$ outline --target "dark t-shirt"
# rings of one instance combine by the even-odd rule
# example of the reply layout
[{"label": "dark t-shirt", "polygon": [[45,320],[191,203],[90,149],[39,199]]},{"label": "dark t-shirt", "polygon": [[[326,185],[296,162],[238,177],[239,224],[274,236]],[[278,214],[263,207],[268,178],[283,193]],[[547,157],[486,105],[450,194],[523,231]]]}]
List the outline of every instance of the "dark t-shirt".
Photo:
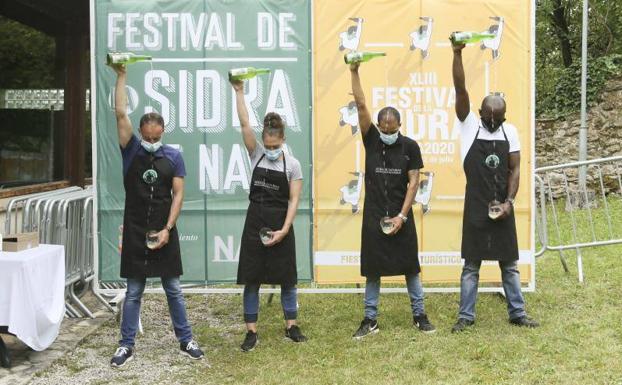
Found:
[{"label": "dark t-shirt", "polygon": [[417,170],[423,167],[423,163],[419,147],[415,141],[399,134],[395,144],[387,145],[381,141],[378,129],[372,124],[364,138],[366,152],[365,169],[365,198],[361,236],[361,274],[367,277],[389,276],[407,274],[417,274],[420,270],[418,258],[418,244],[412,209],[408,210],[407,216],[410,218],[396,234],[389,237],[382,233],[379,226],[381,218],[385,216],[394,217],[400,212],[404,204],[409,182],[408,172],[412,170]]},{"label": "dark t-shirt", "polygon": [[[184,177],[186,174],[185,166],[181,152],[171,146],[164,145],[153,154],[157,157],[164,157],[170,162],[174,172],[174,177]],[[136,156],[148,156],[149,154],[141,145],[139,139],[133,134],[125,148],[121,148],[121,151],[123,163],[123,175],[125,176],[132,162]]]},{"label": "dark t-shirt", "polygon": [[[392,145],[386,147],[392,147],[396,146],[400,143],[404,143],[404,154],[409,156],[407,170],[420,169],[424,167],[420,149],[416,141],[399,133],[397,141]],[[364,137],[364,145],[368,153],[370,147],[378,144],[386,146],[380,139],[379,129],[372,123],[367,133]]]},{"label": "dark t-shirt", "polygon": [[400,134],[396,142],[391,145],[386,145],[381,141],[379,131],[373,123],[364,137],[364,144],[366,152],[366,192],[365,205],[371,203],[375,206],[390,210],[388,215],[395,216],[402,206],[405,198],[409,180],[408,171],[424,168],[420,149],[416,141]]}]

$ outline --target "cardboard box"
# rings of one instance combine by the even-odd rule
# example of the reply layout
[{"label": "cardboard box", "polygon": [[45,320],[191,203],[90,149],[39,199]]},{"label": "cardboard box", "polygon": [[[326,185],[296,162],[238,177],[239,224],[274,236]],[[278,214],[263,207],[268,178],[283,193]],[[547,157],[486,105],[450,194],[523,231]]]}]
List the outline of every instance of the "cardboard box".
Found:
[{"label": "cardboard box", "polygon": [[39,243],[39,232],[28,232],[30,233],[9,234],[3,235],[2,244],[2,252],[15,252],[37,247],[38,247]]}]

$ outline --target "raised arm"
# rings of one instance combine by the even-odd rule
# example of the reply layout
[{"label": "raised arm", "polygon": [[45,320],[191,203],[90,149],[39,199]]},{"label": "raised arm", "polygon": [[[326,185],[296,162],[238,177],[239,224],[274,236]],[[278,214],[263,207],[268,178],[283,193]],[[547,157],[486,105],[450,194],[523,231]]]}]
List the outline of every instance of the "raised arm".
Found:
[{"label": "raised arm", "polygon": [[230,81],[235,91],[237,112],[240,123],[243,140],[249,154],[255,150],[256,144],[256,137],[250,125],[249,116],[244,97],[244,81]]},{"label": "raised arm", "polygon": [[125,66],[122,64],[119,64],[111,66],[116,73],[117,77],[115,88],[115,114],[117,122],[117,126],[119,143],[122,148],[125,148],[132,136],[132,126],[127,113],[127,99],[126,84],[127,74]]},{"label": "raised arm", "polygon": [[371,125],[371,115],[366,105],[364,93],[362,88],[358,71],[360,63],[351,63],[350,66],[352,89],[352,91],[357,108],[358,112],[358,123],[362,136],[366,135]]},{"label": "raised arm", "polygon": [[462,59],[462,51],[465,46],[464,44],[460,44],[456,45],[452,44],[453,54],[453,58],[452,73],[456,96],[455,108],[457,117],[460,121],[464,121],[468,115],[470,110],[469,96],[465,84],[465,74]]}]

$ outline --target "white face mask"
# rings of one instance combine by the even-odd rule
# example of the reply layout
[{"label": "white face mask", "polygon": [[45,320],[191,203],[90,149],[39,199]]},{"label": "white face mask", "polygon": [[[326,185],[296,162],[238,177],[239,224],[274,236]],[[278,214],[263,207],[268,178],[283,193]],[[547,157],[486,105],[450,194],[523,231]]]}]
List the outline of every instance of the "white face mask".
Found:
[{"label": "white face mask", "polygon": [[148,142],[144,140],[141,140],[141,145],[146,151],[150,153],[154,153],[163,146],[162,142],[160,141],[153,143]]},{"label": "white face mask", "polygon": [[283,151],[281,146],[279,148],[272,150],[264,150],[265,156],[271,161],[275,161],[279,158]]},{"label": "white face mask", "polygon": [[387,145],[391,145],[395,143],[397,141],[398,137],[398,132],[396,132],[392,134],[387,134],[380,132],[380,138],[384,144],[385,143]]}]

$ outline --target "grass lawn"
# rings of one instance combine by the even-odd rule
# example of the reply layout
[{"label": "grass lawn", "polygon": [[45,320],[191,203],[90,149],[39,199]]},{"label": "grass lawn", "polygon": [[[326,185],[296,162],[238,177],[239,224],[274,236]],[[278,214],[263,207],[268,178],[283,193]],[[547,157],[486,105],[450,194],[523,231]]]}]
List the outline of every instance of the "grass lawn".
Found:
[{"label": "grass lawn", "polygon": [[[406,294],[386,294],[381,297],[380,333],[360,341],[351,340],[351,336],[362,317],[362,295],[300,295],[300,325],[310,338],[309,343],[298,345],[284,341],[279,303],[263,306],[260,321],[260,344],[255,351],[245,354],[237,350],[244,333],[241,327],[233,322],[239,318],[241,303],[239,296],[210,307],[215,316],[223,321],[220,327],[196,325],[195,330],[201,343],[207,348],[212,370],[196,370],[192,375],[198,382],[220,384],[595,384],[622,384],[622,267],[619,261],[621,248],[609,247],[583,253],[587,281],[580,285],[576,279],[576,268],[568,275],[563,272],[556,254],[548,254],[537,261],[537,292],[526,296],[528,312],[543,324],[539,329],[529,330],[512,326],[508,322],[503,298],[494,294],[480,294],[477,310],[477,322],[472,331],[457,335],[449,333],[455,319],[459,300],[457,294],[430,294],[426,300],[427,312],[439,330],[433,335],[423,335],[413,328]],[[205,297],[195,296],[189,302],[195,311],[211,304]]]},{"label": "grass lawn", "polygon": [[[586,282],[580,285],[576,279],[576,267],[570,258],[571,274],[564,274],[556,254],[547,253],[537,262],[537,292],[526,295],[528,312],[543,324],[539,329],[529,330],[512,326],[508,322],[503,298],[495,294],[480,294],[477,310],[477,321],[473,330],[457,335],[449,333],[455,319],[458,303],[458,294],[429,294],[426,299],[427,312],[438,330],[436,334],[424,335],[413,328],[406,294],[385,294],[381,296],[379,321],[381,332],[359,342],[350,338],[362,317],[362,296],[358,294],[336,295],[300,295],[300,325],[310,339],[306,344],[295,344],[284,340],[282,316],[278,294],[271,305],[266,304],[267,296],[262,296],[259,333],[260,343],[252,353],[241,353],[239,348],[244,332],[241,322],[241,295],[187,295],[189,313],[196,337],[206,352],[211,369],[203,362],[192,362],[178,357],[163,296],[147,295],[143,308],[146,334],[138,339],[136,359],[121,370],[108,369],[108,361],[116,346],[118,324],[111,321],[83,342],[79,348],[36,379],[35,383],[54,383],[55,372],[62,373],[63,383],[196,384],[622,384],[622,265],[620,261],[621,247],[607,247],[584,252]],[[88,369],[94,372],[85,377]]]},{"label": "grass lawn", "polygon": [[[170,324],[164,296],[147,294],[143,307],[143,318],[146,334],[138,338],[136,359],[121,370],[108,368],[108,363],[118,340],[118,324],[113,320],[85,340],[78,348],[35,379],[35,384],[104,384],[108,383],[161,384],[622,384],[622,245],[583,250],[585,282],[578,284],[575,253],[566,253],[571,272],[564,273],[557,253],[547,253],[537,260],[536,292],[526,294],[527,312],[541,323],[541,328],[530,330],[508,324],[504,299],[496,294],[479,294],[476,325],[469,331],[458,335],[449,333],[458,309],[459,294],[430,294],[426,296],[426,311],[438,330],[434,335],[424,335],[413,328],[407,294],[382,294],[380,302],[380,333],[355,342],[351,337],[362,318],[362,294],[325,295],[300,294],[300,324],[309,341],[303,344],[294,344],[283,339],[284,328],[279,295],[270,306],[266,304],[267,295],[262,296],[259,326],[260,343],[253,352],[243,353],[238,349],[244,335],[240,295],[187,295],[188,311],[195,335],[205,351],[211,368],[204,362],[190,362],[177,354],[177,346]],[[622,216],[622,209],[616,208],[616,223]],[[563,238],[570,239],[566,230]]]}]

